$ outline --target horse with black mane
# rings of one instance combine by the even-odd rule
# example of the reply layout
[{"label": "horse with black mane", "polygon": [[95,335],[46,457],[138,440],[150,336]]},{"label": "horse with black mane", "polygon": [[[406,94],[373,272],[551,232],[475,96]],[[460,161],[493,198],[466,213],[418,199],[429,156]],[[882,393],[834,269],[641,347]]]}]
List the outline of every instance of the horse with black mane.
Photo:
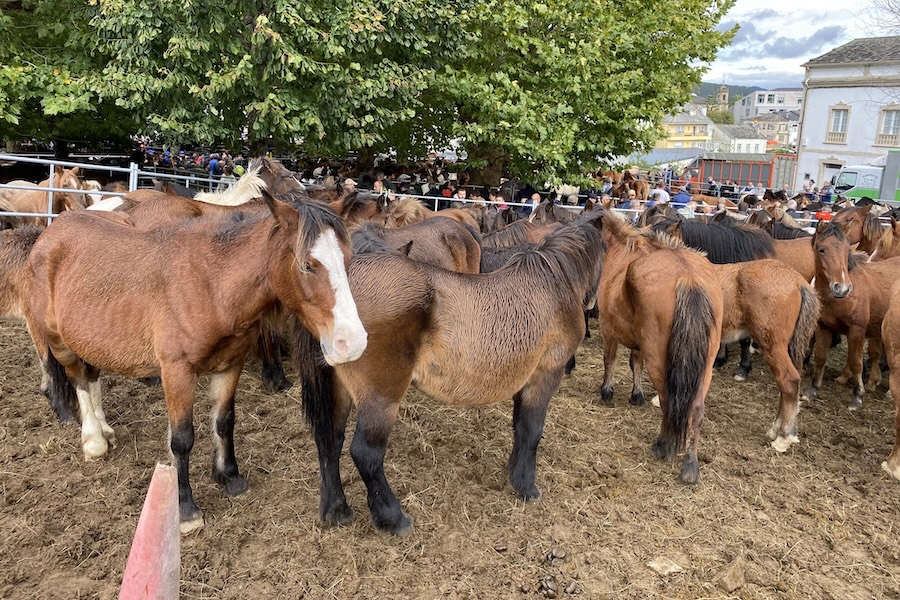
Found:
[{"label": "horse with black mane", "polygon": [[341,220],[323,205],[309,201],[290,206],[267,197],[268,212],[234,213],[227,219],[194,219],[147,229],[136,228],[128,215],[120,213],[80,211],[63,214],[37,240],[26,262],[28,285],[25,318],[48,379],[51,404],[69,404],[76,396],[82,423],[82,448],[87,461],[104,456],[116,437],[103,412],[99,376],[101,370],[137,377],[161,376],[169,421],[169,444],[177,471],[182,532],[203,525],[202,513],[194,501],[188,473],[188,460],[194,441],[193,413],[195,384],[199,375],[209,374],[213,416],[213,477],[230,496],[246,492],[247,482],[238,469],[234,452],[235,393],[248,348],[256,341],[261,318],[279,304],[292,312],[321,342],[320,354],[332,365],[357,359],[366,348],[366,335],[347,284],[346,269],[350,257],[349,240]]},{"label": "horse with black mane", "polygon": [[534,249],[518,253],[505,267],[485,275],[456,274],[392,254],[355,254],[349,269],[350,286],[369,337],[368,347],[360,360],[331,367],[322,363],[314,339],[301,329],[298,341],[303,403],[316,440],[321,475],[320,514],[323,524],[340,526],[354,518],[344,493],[339,464],[347,419],[352,403],[357,406],[357,426],[349,452],[368,490],[368,503],[375,528],[397,534],[407,533],[413,525],[386,481],[383,464],[388,439],[397,418],[399,405],[411,383],[435,399],[461,406],[482,406],[513,397],[514,446],[508,463],[511,484],[518,497],[533,501],[541,495],[535,483],[536,454],[550,400],[562,378],[565,365],[584,337],[583,308],[594,303],[601,265],[600,213],[591,213],[560,229]]}]

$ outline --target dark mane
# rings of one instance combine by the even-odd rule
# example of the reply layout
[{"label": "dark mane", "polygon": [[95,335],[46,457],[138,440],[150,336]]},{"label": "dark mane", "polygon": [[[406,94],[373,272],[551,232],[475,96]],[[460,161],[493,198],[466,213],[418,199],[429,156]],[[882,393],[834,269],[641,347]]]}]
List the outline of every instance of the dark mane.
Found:
[{"label": "dark mane", "polygon": [[505,268],[520,271],[538,273],[550,279],[553,285],[562,294],[570,293],[579,298],[598,284],[601,258],[605,248],[598,225],[600,219],[606,216],[602,211],[593,211],[580,216],[571,223],[563,226],[548,236],[536,247],[523,249],[511,257]]},{"label": "dark mane", "polygon": [[384,236],[384,227],[374,222],[369,221],[362,223],[352,231],[351,236],[353,251],[358,254],[387,252],[391,253],[395,251],[386,242]]},{"label": "dark mane", "polygon": [[295,246],[295,253],[297,257],[304,257],[308,255],[319,234],[326,229],[333,229],[339,241],[350,245],[350,239],[343,220],[325,204],[310,200],[292,205],[299,215],[297,240]]},{"label": "dark mane", "polygon": [[771,220],[764,225],[763,229],[769,233],[773,239],[777,239],[781,240],[788,239],[793,239],[811,237],[811,234],[804,230],[799,228],[786,225],[778,220]]},{"label": "dark mane", "polygon": [[517,253],[537,248],[537,244],[526,244],[504,248],[492,248],[486,247],[482,248],[480,267],[480,273],[487,273],[495,271],[507,264]]},{"label": "dark mane", "polygon": [[519,246],[530,242],[527,235],[529,230],[538,227],[529,221],[521,220],[523,221],[515,221],[503,229],[483,236],[482,239],[482,247],[487,248],[508,248],[514,246]]},{"label": "dark mane", "polygon": [[[690,221],[682,221],[680,229],[681,237],[685,244],[693,248],[704,251],[711,262],[718,264],[741,262],[771,257],[775,254],[771,236],[759,228],[742,224],[731,226],[714,223],[707,224]],[[671,220],[662,222],[656,227],[663,231],[676,222]]]}]

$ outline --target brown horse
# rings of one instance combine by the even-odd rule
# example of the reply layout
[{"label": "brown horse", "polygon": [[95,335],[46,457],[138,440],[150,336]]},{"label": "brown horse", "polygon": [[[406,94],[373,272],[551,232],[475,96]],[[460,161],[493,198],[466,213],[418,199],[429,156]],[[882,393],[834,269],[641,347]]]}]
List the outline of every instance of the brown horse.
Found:
[{"label": "brown horse", "polygon": [[[49,178],[37,184],[27,181],[18,180],[10,181],[8,185],[26,186],[33,187],[33,190],[6,189],[0,188],[0,211],[9,212],[34,213],[47,213],[48,207],[48,192],[43,190],[51,186]],[[53,192],[51,211],[55,215],[67,210],[81,209],[85,208],[85,199],[82,194],[66,192]],[[53,182],[53,188],[76,190],[81,190],[83,186],[79,178],[79,166],[68,170],[58,165],[54,171]],[[4,222],[15,227],[26,225],[44,228],[47,224],[47,217],[4,217]]]},{"label": "brown horse", "polygon": [[895,283],[891,291],[890,304],[882,323],[881,335],[890,371],[890,392],[895,404],[894,421],[895,438],[892,450],[887,460],[881,463],[882,468],[896,479],[900,480],[900,283]]},{"label": "brown horse", "polygon": [[892,216],[890,222],[890,227],[884,228],[881,237],[875,245],[869,260],[871,262],[879,261],[900,256],[900,223]]},{"label": "brown horse", "polygon": [[384,215],[384,223],[386,227],[400,227],[423,221],[437,216],[450,218],[472,227],[476,230],[480,230],[479,222],[469,209],[463,208],[448,208],[436,212],[428,208],[415,198],[405,197],[399,199],[388,206]]},{"label": "brown horse", "polygon": [[480,273],[481,249],[476,230],[455,220],[441,217],[436,217],[414,224],[396,228],[387,228],[372,222],[363,223],[353,230],[351,235],[354,251],[363,253],[385,249],[398,252],[412,259],[459,273]]},{"label": "brown horse", "polygon": [[697,450],[706,394],[711,381],[713,365],[719,346],[723,317],[723,303],[721,287],[712,264],[702,255],[669,236],[636,229],[618,218],[604,218],[603,223],[603,238],[608,248],[604,261],[599,293],[600,323],[604,339],[604,378],[600,393],[602,401],[611,402],[613,397],[612,379],[617,348],[620,343],[632,349],[631,364],[634,376],[631,400],[632,404],[642,404],[644,399],[640,384],[643,363],[647,365],[649,376],[659,395],[663,416],[659,437],[652,447],[655,457],[671,459],[686,446],[687,452],[679,477],[685,483],[696,483],[700,477]]},{"label": "brown horse", "polygon": [[346,500],[338,466],[351,404],[357,405],[357,428],[349,451],[368,490],[368,504],[376,528],[401,535],[412,527],[385,478],[383,463],[389,436],[397,418],[400,403],[411,383],[435,399],[461,406],[482,406],[513,397],[514,445],[509,461],[509,479],[517,495],[529,501],[541,496],[535,481],[535,459],[549,403],[562,378],[565,365],[584,337],[583,307],[593,305],[601,262],[600,214],[590,213],[548,237],[539,247],[521,252],[504,267],[492,273],[477,276],[453,273],[388,253],[355,255],[350,267],[350,284],[370,340],[366,351],[358,361],[327,368],[316,357],[316,345],[301,331],[299,356],[304,406],[316,439],[321,476],[320,511],[322,522],[329,525],[348,523],[354,515]]},{"label": "brown horse", "polygon": [[169,420],[170,447],[178,474],[181,525],[184,532],[202,525],[202,513],[193,500],[187,464],[194,440],[193,413],[195,383],[199,375],[209,374],[214,426],[213,478],[232,496],[247,490],[247,480],[238,472],[233,442],[235,392],[248,348],[255,342],[261,316],[278,304],[296,313],[301,322],[321,340],[322,353],[330,365],[357,359],[366,347],[366,336],[347,283],[346,266],[349,261],[349,242],[341,220],[323,205],[311,202],[292,207],[269,198],[270,214],[238,215],[233,219],[195,219],[146,231],[130,225],[126,214],[80,211],[64,214],[40,236],[25,264],[30,283],[25,318],[50,383],[50,393],[65,402],[74,386],[82,421],[82,447],[87,460],[102,457],[116,437],[102,410],[99,379],[101,369],[136,377],[161,376]]},{"label": "brown horse", "polygon": [[873,203],[859,206],[851,206],[837,211],[832,217],[831,221],[837,225],[845,226],[846,236],[851,245],[858,244],[857,250],[871,255],[884,233],[884,228],[878,216],[872,212]]},{"label": "brown horse", "polygon": [[543,200],[535,209],[530,216],[528,220],[539,225],[548,225],[554,223],[568,223],[573,221],[577,217],[577,213],[554,203],[548,200]]},{"label": "brown horse", "polygon": [[816,265],[815,286],[822,304],[815,348],[815,374],[807,395],[812,399],[821,385],[833,333],[846,335],[848,342],[848,370],[837,380],[842,383],[852,376],[855,384],[849,409],[860,409],[865,390],[862,373],[863,347],[868,337],[870,362],[869,387],[873,391],[880,381],[881,327],[890,302],[890,293],[894,282],[900,279],[900,258],[871,263],[866,262],[866,255],[852,252],[845,230],[850,224],[839,225],[826,221],[821,221],[813,238]]},{"label": "brown horse", "polygon": [[756,340],[765,359],[773,373],[780,392],[780,397],[776,419],[768,432],[773,448],[782,453],[798,440],[796,418],[799,411],[798,396],[803,362],[818,321],[820,308],[815,289],[792,268],[775,259],[764,259],[752,261],[715,266],[721,284],[725,307],[722,330],[722,343],[726,344],[750,338]]}]

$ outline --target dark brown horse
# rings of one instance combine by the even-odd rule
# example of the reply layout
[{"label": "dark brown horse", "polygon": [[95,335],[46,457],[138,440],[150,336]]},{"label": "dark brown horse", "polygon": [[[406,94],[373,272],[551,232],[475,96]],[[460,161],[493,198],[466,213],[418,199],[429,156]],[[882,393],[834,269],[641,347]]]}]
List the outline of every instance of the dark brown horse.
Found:
[{"label": "dark brown horse", "polygon": [[640,405],[645,398],[639,384],[644,362],[650,378],[659,395],[663,415],[659,436],[651,449],[658,458],[674,459],[676,453],[686,448],[687,454],[681,468],[680,479],[687,483],[696,483],[700,477],[697,450],[706,394],[711,381],[713,365],[719,346],[723,317],[723,299],[718,277],[712,265],[704,256],[665,234],[656,234],[634,228],[620,219],[610,217],[603,219],[603,238],[607,246],[599,292],[600,324],[604,339],[604,379],[600,394],[603,401],[611,403],[613,396],[612,382],[616,350],[620,343],[632,349],[631,364],[634,375],[631,402]]},{"label": "dark brown horse", "polygon": [[560,226],[556,223],[545,225],[538,225],[524,220],[513,223],[501,230],[482,236],[481,244],[485,248],[506,248],[526,244],[538,244],[548,235]]},{"label": "dark brown horse", "polygon": [[236,465],[233,439],[235,392],[247,351],[256,339],[260,319],[275,306],[283,305],[320,339],[324,359],[333,364],[357,359],[366,347],[366,336],[347,283],[346,268],[350,258],[349,241],[340,219],[321,204],[309,202],[292,207],[269,199],[270,214],[237,215],[232,219],[195,219],[146,230],[131,226],[128,215],[79,211],[63,215],[41,235],[28,258],[26,268],[30,282],[25,318],[50,382],[50,394],[64,399],[74,385],[82,422],[82,447],[87,460],[103,457],[116,437],[102,410],[99,377],[101,369],[135,377],[161,376],[169,420],[170,447],[178,474],[180,515],[183,532],[202,526],[202,513],[193,500],[187,466],[194,440],[193,413],[195,383],[199,375],[209,374],[213,414],[214,456],[212,476],[232,496],[246,491],[247,483]]},{"label": "dark brown horse", "polygon": [[388,253],[355,255],[349,270],[351,288],[369,337],[368,349],[358,361],[327,368],[315,356],[317,349],[308,336],[301,335],[300,352],[303,402],[317,442],[321,477],[320,517],[328,526],[349,522],[354,515],[347,503],[338,467],[350,405],[357,405],[357,428],[349,451],[368,490],[368,503],[375,528],[397,534],[408,532],[412,525],[386,480],[383,465],[388,439],[398,415],[399,405],[411,383],[438,400],[460,406],[483,406],[513,397],[514,446],[509,461],[509,477],[517,496],[531,501],[541,495],[535,483],[535,459],[549,403],[562,378],[565,365],[584,337],[583,308],[594,303],[602,250],[598,214],[591,213],[562,228],[535,249],[522,252],[496,272],[478,276],[453,273]]},{"label": "dark brown horse", "polygon": [[870,363],[869,388],[874,390],[880,381],[881,327],[890,302],[892,285],[900,278],[900,258],[869,263],[865,254],[853,252],[845,231],[850,224],[839,225],[822,220],[813,239],[816,265],[815,283],[822,305],[815,347],[815,374],[807,395],[812,399],[821,385],[833,333],[846,335],[848,342],[848,368],[837,381],[845,383],[850,376],[854,382],[854,390],[849,409],[860,409],[865,391],[862,372],[863,348],[868,338]]},{"label": "dark brown horse", "polygon": [[396,228],[386,228],[373,222],[361,223],[352,233],[354,252],[367,252],[385,247],[403,254],[412,259],[459,273],[480,273],[481,249],[476,230],[455,220],[441,217],[434,217],[418,223]]},{"label": "dark brown horse", "polygon": [[554,223],[568,223],[573,221],[577,217],[577,213],[553,202],[548,200],[543,200],[535,209],[530,216],[529,219],[532,223],[540,225],[548,225]]}]

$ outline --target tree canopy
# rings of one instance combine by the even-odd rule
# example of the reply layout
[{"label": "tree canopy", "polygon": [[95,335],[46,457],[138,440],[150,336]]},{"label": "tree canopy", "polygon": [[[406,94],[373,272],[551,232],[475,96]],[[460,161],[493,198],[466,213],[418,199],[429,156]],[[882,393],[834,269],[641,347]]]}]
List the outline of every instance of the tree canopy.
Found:
[{"label": "tree canopy", "polygon": [[83,3],[52,0],[0,3],[0,136],[58,136],[66,123],[82,126],[82,135],[146,134],[168,143],[192,142],[302,151],[311,155],[341,156],[348,152],[393,150],[410,159],[457,140],[489,180],[504,170],[533,180],[573,177],[613,157],[652,147],[662,117],[687,101],[706,64],[733,34],[715,28],[734,0],[672,0],[666,4],[641,0],[625,4],[608,0],[523,1],[356,0],[352,2],[222,1],[213,6],[193,0],[89,0]]}]

